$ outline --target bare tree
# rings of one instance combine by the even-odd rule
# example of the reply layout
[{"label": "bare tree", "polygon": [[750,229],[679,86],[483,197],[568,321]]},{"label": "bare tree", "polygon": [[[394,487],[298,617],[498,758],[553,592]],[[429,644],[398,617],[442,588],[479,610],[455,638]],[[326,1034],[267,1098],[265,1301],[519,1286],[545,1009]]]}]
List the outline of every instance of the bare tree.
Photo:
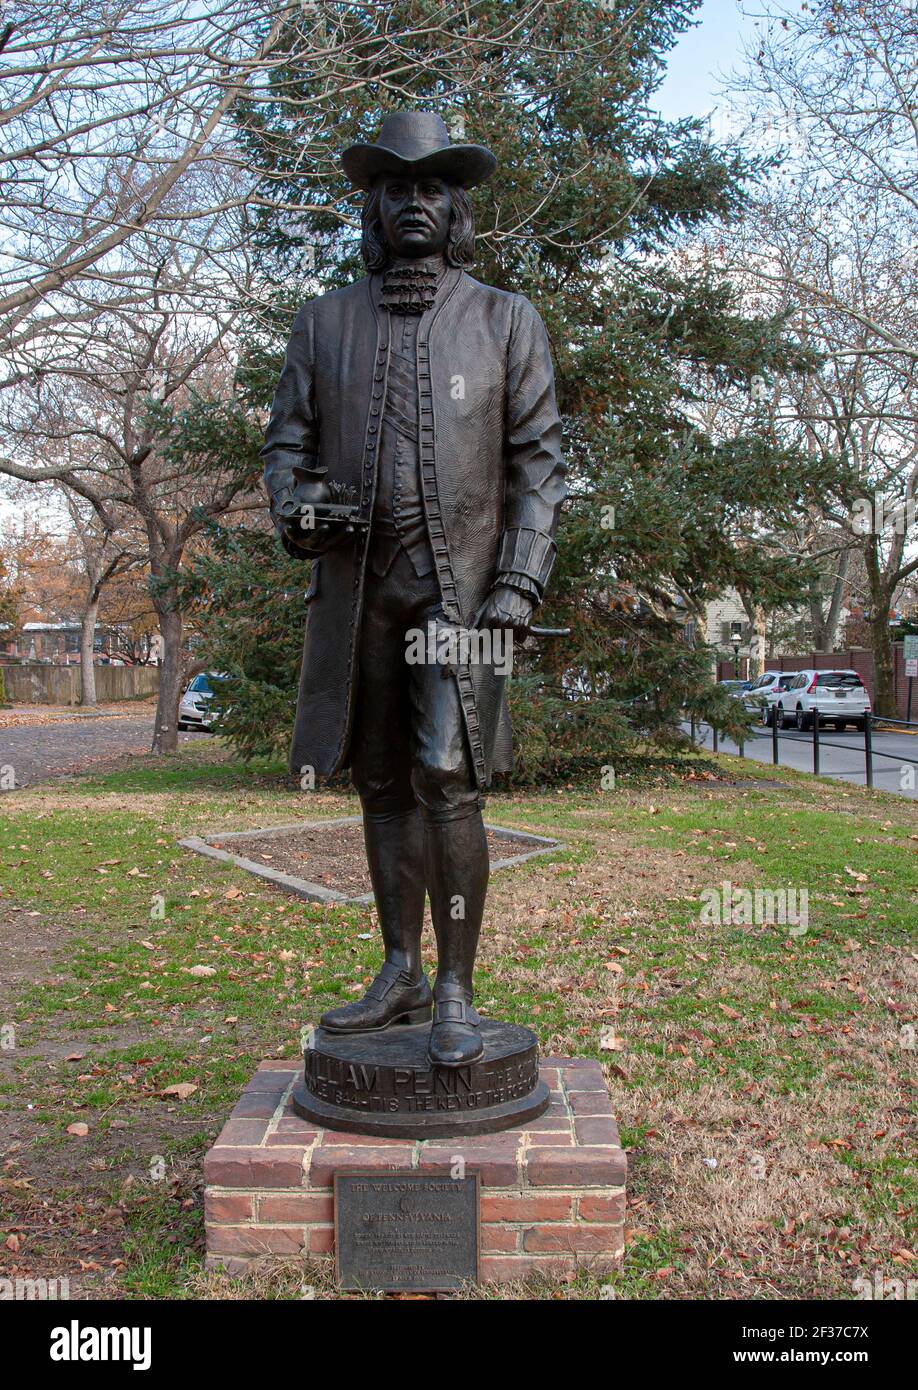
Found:
[{"label": "bare tree", "polygon": [[918,17],[911,6],[874,0],[820,0],[800,11],[766,0],[762,30],[748,50],[746,71],[729,84],[734,98],[746,100],[750,126],[780,147],[782,162],[732,238],[721,238],[711,252],[727,265],[749,300],[785,314],[802,344],[820,363],[811,373],[763,384],[775,430],[813,459],[831,453],[846,458],[857,481],[853,495],[832,495],[800,521],[798,544],[823,563],[826,581],[821,591],[808,595],[817,646],[833,645],[855,555],[864,576],[876,670],[876,705],[879,713],[895,714],[889,612],[918,565],[914,552],[918,471],[918,262]]},{"label": "bare tree", "polygon": [[[235,398],[235,335],[241,311],[231,305],[219,313],[197,287],[203,256],[198,250],[183,263],[173,253],[160,257],[158,269],[148,268],[152,288],[144,309],[127,314],[117,298],[110,312],[97,311],[84,325],[71,325],[67,358],[61,356],[52,371],[2,397],[8,453],[0,459],[0,470],[18,481],[64,487],[74,508],[91,511],[101,544],[87,573],[90,610],[99,586],[129,563],[145,565],[164,650],[153,745],[158,752],[176,747],[176,712],[186,668],[180,583],[184,556],[208,521],[238,509],[264,507],[262,494],[254,490],[258,474],[259,424],[239,408]],[[185,452],[177,451],[173,439],[188,424],[194,439]],[[141,252],[152,259],[160,248],[148,238],[140,238]],[[87,644],[92,614],[86,611]]]},{"label": "bare tree", "polygon": [[[14,386],[54,366],[63,337],[92,318],[98,308],[142,309],[149,287],[134,245],[144,235],[187,256],[199,251],[224,282],[247,252],[253,212],[268,208],[294,223],[317,210],[353,226],[354,210],[324,142],[329,91],[339,103],[371,83],[382,102],[402,100],[419,60],[410,58],[413,46],[425,44],[437,52],[437,74],[455,98],[468,88],[491,55],[514,43],[520,12],[503,16],[484,0],[456,8],[445,4],[395,8],[379,0],[109,0],[8,0],[0,21],[0,170],[5,192],[0,218],[0,388]],[[245,131],[259,125],[261,107],[282,105],[295,114],[300,134],[296,193],[277,191],[250,155]],[[471,54],[468,36],[481,16],[484,27]],[[533,0],[529,20],[546,6]]]},{"label": "bare tree", "polygon": [[85,499],[61,486],[72,525],[72,549],[83,583],[80,625],[81,704],[89,706],[96,705],[95,665],[94,660],[96,628],[103,592],[112,581],[144,564],[144,549],[135,523],[131,525],[131,515],[124,507],[110,503],[98,509]]},{"label": "bare tree", "polygon": [[[905,256],[914,251],[918,229],[918,12],[909,0],[820,0],[796,9],[776,0],[766,0],[756,10],[764,25],[747,47],[747,70],[729,83],[730,91],[747,102],[750,132],[768,127],[783,157],[782,178],[814,211],[808,226],[817,242],[826,217],[835,212],[846,221],[872,209],[877,230],[882,227],[888,253]],[[875,306],[862,304],[813,277],[819,256],[800,266],[791,282],[775,277],[766,264],[755,271],[763,282],[796,287],[802,303],[813,299],[860,324],[894,355],[918,356],[918,337],[901,331],[901,311],[890,319]],[[904,310],[914,289],[914,279],[888,285],[889,306]],[[817,189],[822,196],[815,202],[808,195]]]}]

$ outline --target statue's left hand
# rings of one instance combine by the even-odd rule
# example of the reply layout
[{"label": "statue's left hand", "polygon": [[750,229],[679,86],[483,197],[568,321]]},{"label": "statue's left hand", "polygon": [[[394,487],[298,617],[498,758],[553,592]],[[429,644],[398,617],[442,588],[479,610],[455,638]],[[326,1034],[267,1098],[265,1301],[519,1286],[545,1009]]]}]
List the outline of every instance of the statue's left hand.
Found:
[{"label": "statue's left hand", "polygon": [[521,637],[525,635],[530,626],[535,606],[532,599],[507,585],[497,585],[491,592],[472,624],[472,628],[511,630]]}]

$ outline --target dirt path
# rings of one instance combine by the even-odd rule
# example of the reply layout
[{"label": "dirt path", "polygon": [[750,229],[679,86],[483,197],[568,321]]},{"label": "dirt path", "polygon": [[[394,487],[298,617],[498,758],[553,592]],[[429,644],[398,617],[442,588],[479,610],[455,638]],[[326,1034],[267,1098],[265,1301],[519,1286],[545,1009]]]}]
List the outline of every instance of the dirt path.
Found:
[{"label": "dirt path", "polygon": [[[85,771],[89,765],[118,755],[149,752],[154,719],[151,709],[140,714],[126,715],[63,716],[56,722],[0,728],[0,788],[6,791],[33,785],[50,778],[72,776]],[[198,733],[179,735],[180,741],[197,740],[209,736]]]}]

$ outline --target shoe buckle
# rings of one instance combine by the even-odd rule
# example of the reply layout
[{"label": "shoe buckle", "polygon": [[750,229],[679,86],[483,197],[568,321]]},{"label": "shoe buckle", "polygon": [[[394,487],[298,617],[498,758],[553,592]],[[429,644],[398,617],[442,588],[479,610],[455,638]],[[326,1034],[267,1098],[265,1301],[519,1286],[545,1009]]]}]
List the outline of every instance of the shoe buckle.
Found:
[{"label": "shoe buckle", "polygon": [[382,1001],[391,989],[396,980],[391,977],[386,975],[381,970],[368,989],[364,997],[378,1001]]},{"label": "shoe buckle", "polygon": [[467,1013],[464,1001],[457,999],[447,999],[436,1002],[436,1019],[437,1023],[444,1022],[467,1023]]}]

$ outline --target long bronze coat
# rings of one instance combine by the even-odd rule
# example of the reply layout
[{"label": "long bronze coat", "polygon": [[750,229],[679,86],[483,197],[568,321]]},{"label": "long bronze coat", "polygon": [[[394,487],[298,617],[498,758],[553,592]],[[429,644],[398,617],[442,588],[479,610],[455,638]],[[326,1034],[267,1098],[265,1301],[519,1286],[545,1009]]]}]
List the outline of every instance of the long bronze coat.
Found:
[{"label": "long bronze coat", "polygon": [[[422,495],[445,613],[452,623],[468,626],[500,573],[525,574],[542,590],[554,559],[554,535],[565,490],[550,348],[541,319],[526,298],[482,284],[459,269],[448,268],[433,307],[420,316],[417,337]],[[380,424],[385,400],[389,350],[389,313],[379,306],[380,275],[373,275],[307,303],[296,316],[263,447],[266,483],[274,509],[294,488],[293,468],[313,470],[354,489],[364,516],[372,516]],[[294,773],[307,766],[326,776],[347,765],[356,689],[356,658],[366,575],[367,532],[344,540],[313,563],[291,764]],[[477,661],[456,673],[478,785],[487,786],[492,771],[510,767],[510,745],[503,679]]]}]

